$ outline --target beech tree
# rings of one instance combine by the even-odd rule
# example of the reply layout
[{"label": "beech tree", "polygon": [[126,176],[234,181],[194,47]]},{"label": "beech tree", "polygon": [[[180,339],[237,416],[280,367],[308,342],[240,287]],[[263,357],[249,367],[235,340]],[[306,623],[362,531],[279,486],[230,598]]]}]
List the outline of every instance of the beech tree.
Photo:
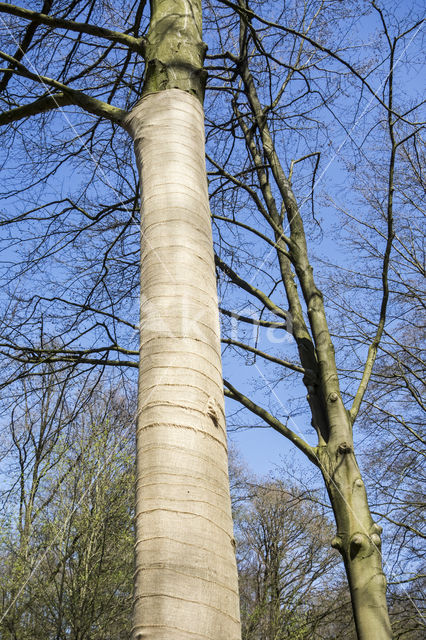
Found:
[{"label": "beech tree", "polygon": [[[291,426],[290,415],[268,405],[274,394],[267,390],[264,402],[244,392],[236,380],[225,381],[226,395],[291,441],[322,474],[338,527],[332,544],[343,556],[359,640],[391,638],[381,553],[381,526],[373,520],[355,451],[353,426],[365,396],[386,327],[390,296],[389,269],[395,237],[396,176],[400,167],[398,153],[410,140],[419,145],[422,126],[417,96],[396,100],[397,63],[423,24],[414,5],[410,14],[386,12],[377,2],[266,3],[151,0],[149,16],[145,2],[45,1],[37,11],[1,2],[4,73],[0,82],[6,186],[3,190],[7,297],[3,312],[1,352],[8,364],[3,373],[4,387],[34,374],[43,362],[75,376],[86,374],[93,385],[105,370],[130,371],[139,365],[134,638],[240,637],[236,569],[229,496],[215,264],[223,296],[222,311],[231,324],[291,333],[290,356],[270,344],[269,351],[224,331],[224,345],[279,366],[278,381],[289,371],[294,389],[305,386],[316,443]],[[385,190],[367,213],[377,215],[379,287],[375,287],[373,312],[359,334],[336,339],[328,326],[337,320],[308,254],[308,237],[315,233],[317,179],[337,129],[345,136],[336,149],[338,154],[362,115],[364,141],[378,130],[380,162],[385,158]],[[217,230],[218,252],[214,259],[204,154],[204,119],[206,123],[212,215]],[[138,275],[138,186],[141,192],[140,324],[133,318]],[[346,157],[353,171],[369,147],[355,142],[355,151]],[[371,15],[384,43],[378,54],[370,43]],[[349,376],[341,365],[352,348],[357,352]],[[210,47],[207,58],[201,30],[202,8]],[[136,169],[129,148],[129,134],[135,145]],[[209,78],[205,116],[203,109],[206,74]],[[311,202],[311,213],[305,215],[304,202]],[[23,239],[29,249],[19,256]],[[367,23],[366,39],[359,35]]]},{"label": "beech tree", "polygon": [[[237,64],[239,73],[229,93],[233,96],[222,125],[231,131],[233,143],[226,145],[223,133],[214,137],[222,142],[221,153],[227,162],[212,160],[217,197],[211,203],[225,204],[228,215],[212,213],[215,220],[227,221],[235,229],[233,244],[221,229],[222,256],[216,260],[227,288],[245,289],[247,298],[236,294],[241,313],[229,307],[224,312],[237,321],[278,328],[277,321],[282,318],[282,328],[290,310],[291,328],[297,350],[298,361],[286,358],[270,343],[262,350],[262,337],[235,340],[232,324],[225,344],[281,367],[270,383],[261,365],[256,367],[257,381],[269,398],[269,406],[243,391],[240,385],[225,380],[227,394],[290,440],[321,470],[338,527],[331,544],[342,553],[349,582],[358,638],[391,637],[385,597],[386,583],[381,567],[381,525],[373,519],[368,505],[365,484],[355,455],[353,427],[368,387],[385,328],[391,326],[387,315],[394,284],[388,273],[400,217],[401,196],[395,184],[401,169],[398,155],[411,138],[420,146],[422,124],[417,95],[404,104],[398,87],[397,56],[402,56],[421,26],[421,19],[407,22],[382,10],[375,2],[369,5],[381,26],[386,66],[379,97],[370,85],[372,74],[360,76],[345,54],[338,52],[328,25],[321,23],[323,31],[316,31],[314,16],[311,23],[301,9],[297,28],[287,24],[282,13],[275,19],[252,12],[246,3],[239,3],[241,16],[237,53],[227,51],[227,62]],[[365,137],[361,145],[356,138],[346,161],[357,182],[361,174],[356,165],[367,155],[364,190],[345,197],[343,213],[352,221],[361,210],[363,221],[374,225],[375,235],[362,238],[354,234],[360,260],[366,256],[360,247],[362,240],[375,256],[374,281],[367,284],[375,294],[370,299],[359,294],[372,271],[359,280],[357,267],[344,262],[346,293],[330,285],[330,275],[314,274],[307,248],[307,228],[314,230],[318,165],[326,143],[332,145],[330,122],[326,132],[315,126],[315,141],[309,141],[309,130],[323,107],[345,126],[345,136],[337,149],[338,153],[363,114],[362,132]],[[303,376],[313,427],[319,436],[315,447],[311,445],[287,408],[280,401],[280,383],[286,368]],[[367,99],[361,92],[353,122],[347,121],[348,103],[343,99],[341,111],[335,98],[346,85],[344,76],[323,67],[322,54],[327,56],[331,69],[336,61],[350,72],[351,81],[359,80],[361,90],[371,94]],[[358,291],[354,316],[337,316],[325,308],[326,295],[331,310],[348,297],[348,307],[354,308],[354,291]],[[270,250],[257,251],[249,235],[266,235]],[[241,169],[235,151],[241,137],[247,149],[248,160]],[[293,40],[284,64],[282,58],[283,40],[296,31],[300,39]],[[301,214],[301,207],[312,200],[311,216]],[[364,141],[375,131],[374,148],[369,150]],[[329,326],[329,320],[345,340],[337,340]],[[274,48],[263,43],[272,37],[271,30],[275,30]],[[298,170],[298,163],[311,161],[311,168]],[[259,61],[267,58],[270,66],[266,72]],[[304,153],[294,153],[292,143],[303,149]],[[281,300],[285,296],[288,308],[278,302],[282,288]],[[366,191],[369,179],[377,190]],[[320,69],[327,81],[326,88],[320,80]],[[379,99],[370,110],[372,95]],[[378,161],[378,171],[367,171]],[[331,24],[337,15],[328,14]],[[376,155],[380,138],[380,158]]]},{"label": "beech tree", "polygon": [[[203,64],[205,49],[201,34],[201,3],[185,0],[171,3],[160,0],[151,2],[150,24],[146,38],[125,35],[89,24],[75,22],[2,4],[0,10],[30,21],[31,32],[24,35],[29,40],[37,23],[105,37],[107,42],[131,44],[131,50],[143,55],[146,70],[139,102],[128,112],[63,84],[32,72],[16,58],[4,52],[1,57],[22,75],[56,88],[23,108],[27,116],[71,103],[122,126],[133,138],[140,175],[142,196],[141,307],[140,365],[138,398],[136,501],[136,551],[133,638],[197,637],[237,639],[240,635],[237,576],[228,479],[218,312],[204,149],[203,97],[205,80]],[[3,115],[3,122],[12,122],[24,115],[20,106]],[[137,29],[145,3],[140,3],[133,20]]]},{"label": "beech tree", "polygon": [[136,569],[134,605],[134,638],[211,637],[236,639],[240,636],[236,563],[230,506],[217,297],[205,164],[203,111],[202,106],[204,87],[203,60],[205,49],[201,35],[201,2],[170,2],[151,2],[151,15],[145,50],[146,73],[141,100],[125,119],[125,125],[131,133],[141,174],[142,207],[141,289],[142,293],[139,386],[136,496]]}]

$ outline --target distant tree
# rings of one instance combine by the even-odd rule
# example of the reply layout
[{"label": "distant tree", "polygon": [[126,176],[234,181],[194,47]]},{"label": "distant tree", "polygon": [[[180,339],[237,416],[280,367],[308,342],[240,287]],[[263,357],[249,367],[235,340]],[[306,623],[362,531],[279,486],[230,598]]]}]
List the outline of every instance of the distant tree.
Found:
[{"label": "distant tree", "polygon": [[296,640],[328,638],[345,638],[349,640],[348,626],[352,623],[350,601],[344,585],[344,578],[337,553],[328,547],[326,541],[331,533],[331,521],[327,518],[324,508],[312,501],[315,492],[310,496],[296,480],[280,479],[279,474],[273,479],[258,478],[244,467],[237,453],[233,452],[230,465],[231,495],[233,500],[237,547],[243,640]]},{"label": "distant tree", "polygon": [[[61,419],[61,412],[49,410],[46,398],[40,403],[33,402],[26,421],[28,439],[35,440],[48,425],[56,436],[40,457],[28,446],[25,473],[12,474],[5,518],[1,522],[0,554],[2,569],[0,588],[2,595],[0,634],[5,640],[20,639],[92,640],[109,638],[115,640],[127,638],[130,632],[134,536],[133,527],[134,465],[133,424],[124,408],[123,397],[97,392],[91,399],[91,406],[68,421],[66,430]],[[42,416],[39,431],[33,418],[38,414]],[[25,487],[25,494],[14,489],[15,485]],[[27,490],[32,501],[27,498]]]}]

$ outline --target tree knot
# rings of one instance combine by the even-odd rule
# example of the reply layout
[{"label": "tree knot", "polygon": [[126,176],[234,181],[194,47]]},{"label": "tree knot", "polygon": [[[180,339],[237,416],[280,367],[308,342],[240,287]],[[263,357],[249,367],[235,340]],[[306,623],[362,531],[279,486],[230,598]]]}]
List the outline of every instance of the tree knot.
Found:
[{"label": "tree knot", "polygon": [[209,397],[205,408],[205,412],[208,417],[210,417],[216,427],[219,427],[220,423],[220,409],[219,405],[217,401],[214,397]]},{"label": "tree knot", "polygon": [[380,548],[381,544],[381,539],[382,527],[376,523],[373,523],[373,524],[370,530],[370,537],[371,541],[375,547]]},{"label": "tree knot", "polygon": [[331,541],[331,547],[339,551],[340,552],[342,551],[343,543],[342,539],[339,535],[335,535]]},{"label": "tree knot", "polygon": [[379,535],[381,534],[383,530],[381,526],[378,523],[374,522],[371,528],[370,532],[371,534],[375,533]]},{"label": "tree knot", "polygon": [[365,535],[360,532],[356,532],[351,538],[349,547],[350,551],[350,555],[351,559],[355,558],[359,553],[363,547],[366,547],[368,543],[368,539]]},{"label": "tree knot", "polygon": [[[376,546],[373,536],[379,537],[375,534],[371,537],[361,532],[355,532],[352,536],[350,540],[349,547],[350,558],[353,559],[357,556],[360,556],[362,558],[366,558],[372,555],[374,551]],[[362,551],[362,555],[360,555]]]},{"label": "tree knot", "polygon": [[348,454],[353,452],[352,446],[347,443],[348,442],[343,442],[341,443],[340,443],[337,449],[337,451],[338,453],[343,455]]}]

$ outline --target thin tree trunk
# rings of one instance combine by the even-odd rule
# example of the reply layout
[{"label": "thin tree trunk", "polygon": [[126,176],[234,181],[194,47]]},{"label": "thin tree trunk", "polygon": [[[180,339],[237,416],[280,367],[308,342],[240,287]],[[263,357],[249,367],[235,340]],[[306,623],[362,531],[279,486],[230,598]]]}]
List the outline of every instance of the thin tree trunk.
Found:
[{"label": "thin tree trunk", "polygon": [[142,201],[141,288],[141,335],[138,424],[137,433],[136,559],[133,639],[168,640],[239,640],[240,634],[237,576],[229,491],[217,296],[204,152],[203,71],[204,46],[201,37],[201,2],[157,0],[151,3],[151,22],[147,48],[147,73],[144,96],[128,117],[127,126],[133,138],[141,179]]},{"label": "thin tree trunk", "polygon": [[337,526],[337,534],[332,541],[332,546],[340,551],[343,559],[350,589],[354,619],[359,640],[389,640],[392,635],[386,600],[386,579],[382,569],[381,544],[381,527],[373,521],[369,508],[366,491],[355,456],[351,439],[347,442],[340,443],[331,455],[329,446],[318,448],[323,474],[333,509]]},{"label": "thin tree trunk", "polygon": [[[302,364],[309,373],[303,378],[308,391],[308,400],[312,413],[312,423],[318,434],[317,458],[325,481],[337,524],[337,534],[332,544],[342,553],[350,589],[358,640],[391,640],[392,634],[386,600],[386,581],[382,569],[380,546],[381,528],[372,520],[363,481],[354,454],[351,419],[342,401],[331,336],[327,324],[322,294],[316,286],[308,256],[304,225],[292,187],[280,163],[268,125],[247,62],[240,64],[241,75],[249,102],[258,127],[264,151],[286,210],[291,240],[287,248],[282,235],[274,228],[276,241],[290,252],[291,261],[278,251],[278,258],[293,320],[293,334],[297,343]],[[263,175],[263,160],[248,128],[244,131],[244,122],[241,120],[248,148],[257,167],[263,193],[274,225],[282,224],[269,185]],[[307,310],[312,339],[305,323],[298,293],[294,283],[292,265],[296,272]],[[247,23],[242,19],[240,35],[240,48],[245,60],[247,37]],[[241,6],[246,8],[246,2],[239,0]]]}]

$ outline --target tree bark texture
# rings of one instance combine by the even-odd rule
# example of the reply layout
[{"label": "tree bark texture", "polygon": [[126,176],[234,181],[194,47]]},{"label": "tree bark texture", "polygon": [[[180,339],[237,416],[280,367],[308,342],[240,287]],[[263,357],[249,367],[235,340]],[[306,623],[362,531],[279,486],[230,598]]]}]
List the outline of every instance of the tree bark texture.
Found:
[{"label": "tree bark texture", "polygon": [[205,75],[202,67],[206,48],[202,40],[201,0],[152,0],[150,26],[146,46],[146,73],[142,99],[129,115],[125,124],[133,137],[141,181],[141,326],[137,443],[136,556],[133,634],[134,640],[225,640],[240,640],[238,584],[229,489],[218,310],[210,213],[205,165],[203,96]]},{"label": "tree bark texture", "polygon": [[318,447],[318,453],[324,478],[334,513],[338,532],[332,541],[332,546],[340,552],[343,558],[349,585],[358,640],[391,640],[392,634],[386,599],[386,579],[382,569],[381,544],[381,527],[372,519],[368,503],[366,491],[354,453],[352,440],[349,435],[348,441],[341,442],[337,447]]},{"label": "tree bark texture", "polygon": [[145,48],[146,73],[144,82],[143,95],[173,88],[179,88],[198,97],[201,103],[203,102],[206,73],[203,67],[204,58],[207,47],[202,39],[202,12],[200,0],[151,0],[151,12],[150,25]]},{"label": "tree bark texture", "polygon": [[229,491],[217,297],[204,150],[204,115],[202,106],[196,97],[178,88],[146,95],[130,115],[127,124],[132,134],[142,181],[141,339],[138,428],[137,435],[136,576],[134,622],[134,639],[177,639],[239,640],[240,636],[237,577]]},{"label": "tree bark texture", "polygon": [[[305,229],[294,192],[280,161],[246,60],[241,65],[242,79],[260,134],[264,151],[286,210],[290,237],[288,244],[290,259],[278,252],[278,259],[293,321],[293,334],[297,343],[301,362],[306,371],[304,381],[308,391],[307,397],[312,413],[312,424],[318,434],[317,461],[324,477],[337,525],[337,533],[332,545],[342,553],[350,589],[358,640],[390,640],[392,636],[386,600],[386,581],[382,569],[380,546],[381,528],[372,521],[366,493],[354,452],[351,418],[342,401],[333,345],[327,321],[322,294],[316,285],[308,255]],[[245,137],[258,170],[262,190],[274,223],[281,224],[271,190],[262,169],[263,160],[248,129]],[[306,307],[311,335],[306,325],[293,273],[294,267]],[[282,233],[275,232],[276,242],[285,247]],[[242,36],[247,32],[244,25]],[[241,48],[245,49],[243,38]]]}]

